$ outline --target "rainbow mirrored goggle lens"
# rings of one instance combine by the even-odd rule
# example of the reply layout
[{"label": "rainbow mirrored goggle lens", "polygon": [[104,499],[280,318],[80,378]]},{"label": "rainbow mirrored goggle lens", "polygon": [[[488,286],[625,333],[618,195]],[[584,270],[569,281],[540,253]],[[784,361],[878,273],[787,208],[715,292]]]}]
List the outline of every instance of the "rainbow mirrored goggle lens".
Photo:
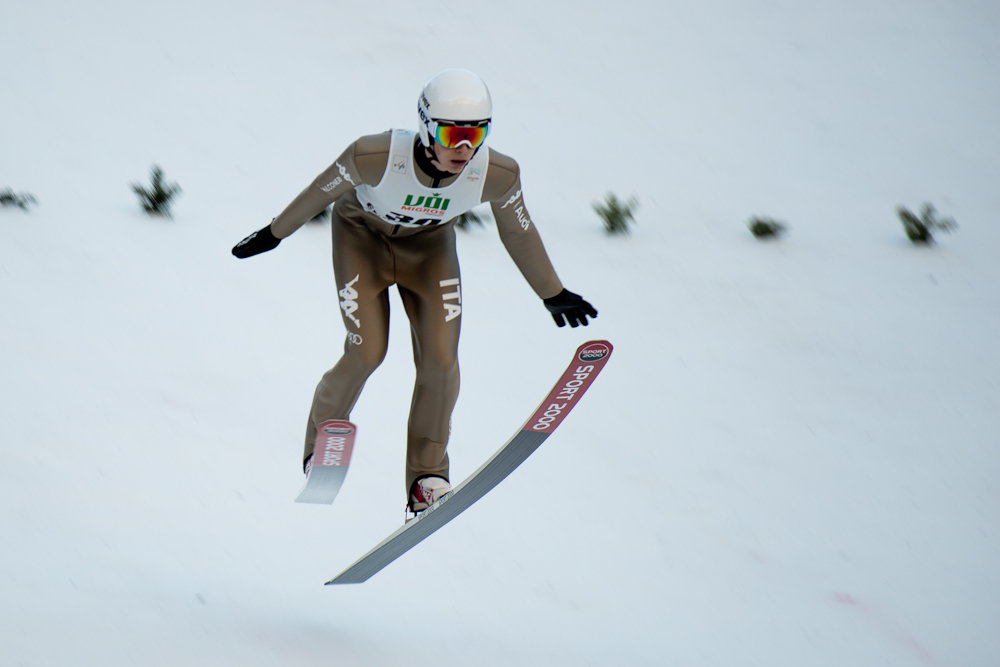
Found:
[{"label": "rainbow mirrored goggle lens", "polygon": [[489,132],[489,121],[485,121],[483,125],[467,126],[437,124],[434,135],[435,141],[446,148],[457,148],[460,144],[467,143],[473,150],[483,144]]}]

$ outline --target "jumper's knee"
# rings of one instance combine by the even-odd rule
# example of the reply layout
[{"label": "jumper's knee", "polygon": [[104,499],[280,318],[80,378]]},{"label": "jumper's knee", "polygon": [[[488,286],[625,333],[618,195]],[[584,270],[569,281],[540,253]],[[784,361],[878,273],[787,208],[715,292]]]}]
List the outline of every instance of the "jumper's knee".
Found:
[{"label": "jumper's knee", "polygon": [[447,386],[458,383],[459,373],[458,359],[454,357],[432,356],[421,358],[416,367],[417,375],[417,382],[421,384],[432,383]]},{"label": "jumper's knee", "polygon": [[374,340],[366,341],[358,334],[348,333],[345,345],[343,359],[348,361],[358,372],[363,373],[366,377],[375,371],[384,360],[387,352],[387,340]]}]

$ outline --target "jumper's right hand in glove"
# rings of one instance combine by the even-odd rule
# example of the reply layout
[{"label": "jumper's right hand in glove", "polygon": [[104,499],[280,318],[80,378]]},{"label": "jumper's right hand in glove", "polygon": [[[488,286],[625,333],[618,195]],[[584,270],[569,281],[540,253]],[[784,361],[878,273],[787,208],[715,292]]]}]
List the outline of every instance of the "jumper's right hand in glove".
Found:
[{"label": "jumper's right hand in glove", "polygon": [[558,294],[542,301],[552,315],[557,326],[562,327],[568,322],[574,328],[581,324],[585,326],[589,325],[587,317],[596,318],[598,313],[591,304],[578,295],[564,289]]},{"label": "jumper's right hand in glove", "polygon": [[275,237],[271,230],[270,225],[257,231],[247,237],[234,246],[232,250],[232,254],[241,259],[253,256],[273,249],[279,245],[281,239]]}]

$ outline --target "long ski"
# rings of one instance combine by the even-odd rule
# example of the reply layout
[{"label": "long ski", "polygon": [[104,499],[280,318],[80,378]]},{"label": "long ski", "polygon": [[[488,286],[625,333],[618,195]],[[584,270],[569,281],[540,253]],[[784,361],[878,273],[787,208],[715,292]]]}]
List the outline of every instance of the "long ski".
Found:
[{"label": "long ski", "polygon": [[514,436],[477,470],[448,494],[400,528],[353,564],[325,585],[332,585],[364,582],[446,524],[482,497],[503,480],[540,446],[570,412],[606,364],[613,349],[609,341],[590,341],[578,348],[570,365],[531,417]]}]

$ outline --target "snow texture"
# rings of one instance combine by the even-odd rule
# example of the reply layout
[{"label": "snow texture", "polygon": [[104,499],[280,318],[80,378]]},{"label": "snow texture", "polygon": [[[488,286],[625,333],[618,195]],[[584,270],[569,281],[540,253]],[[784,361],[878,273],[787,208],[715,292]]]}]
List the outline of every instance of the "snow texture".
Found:
[{"label": "snow texture", "polygon": [[[992,0],[890,2],[751,0],[475,3],[176,0],[171,3],[4,1],[0,29],[0,186],[35,195],[38,206],[0,210],[0,665],[13,667],[454,665],[989,666],[1000,663],[1000,29],[1000,6]],[[404,435],[413,375],[407,325],[395,295],[391,350],[351,416],[360,428],[350,475],[333,507],[296,505],[306,413],[315,384],[344,344],[326,226],[308,225],[272,252],[240,262],[230,246],[269,221],[358,135],[416,125],[416,97],[423,80],[450,65],[477,70],[491,87],[496,107],[490,145],[520,161],[527,204],[565,285],[594,302],[601,315],[588,329],[557,329],[488,226],[463,233],[463,388],[453,422],[452,471],[461,480],[521,426],[581,341],[608,338],[615,356],[577,410],[531,459],[477,505],[364,585],[332,589],[321,585],[402,523]],[[928,201],[961,226],[929,248],[910,244],[894,212]],[[146,217],[127,184],[145,179],[153,162],[183,188],[170,220]],[[608,238],[590,207],[609,190],[641,201],[632,235]],[[744,225],[753,214],[785,220],[790,232],[779,241],[757,242]]]}]

